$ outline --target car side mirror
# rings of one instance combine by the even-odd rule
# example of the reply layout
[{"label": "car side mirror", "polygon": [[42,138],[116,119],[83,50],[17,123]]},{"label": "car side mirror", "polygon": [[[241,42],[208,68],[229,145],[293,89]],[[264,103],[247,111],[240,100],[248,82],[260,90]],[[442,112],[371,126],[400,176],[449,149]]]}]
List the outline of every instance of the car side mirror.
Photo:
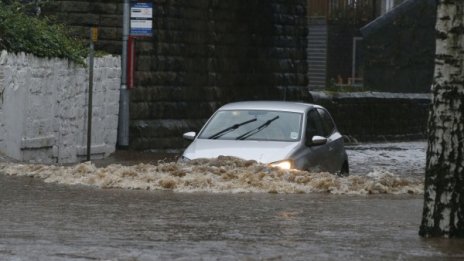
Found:
[{"label": "car side mirror", "polygon": [[191,141],[195,139],[196,135],[196,132],[188,132],[183,134],[183,138],[187,140],[191,140]]},{"label": "car side mirror", "polygon": [[316,135],[312,137],[308,145],[311,146],[317,146],[322,145],[327,143],[327,138],[320,136]]}]

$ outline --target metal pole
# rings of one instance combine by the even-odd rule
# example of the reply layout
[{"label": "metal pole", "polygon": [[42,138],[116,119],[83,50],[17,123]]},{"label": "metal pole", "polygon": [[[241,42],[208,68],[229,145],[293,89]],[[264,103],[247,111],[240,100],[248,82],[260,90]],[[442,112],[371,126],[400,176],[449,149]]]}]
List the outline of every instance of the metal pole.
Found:
[{"label": "metal pole", "polygon": [[356,62],[357,50],[357,45],[358,41],[362,40],[362,37],[353,37],[353,41],[352,56],[352,74],[351,79],[352,77],[351,84],[354,85],[356,84],[356,68],[357,60]]},{"label": "metal pole", "polygon": [[353,37],[352,48],[352,70],[351,81],[351,85],[353,85],[354,80],[355,82],[356,70],[356,45],[357,37]]},{"label": "metal pole", "polygon": [[129,92],[127,88],[127,44],[129,35],[130,9],[130,0],[124,0],[123,23],[123,44],[122,48],[121,69],[121,79],[120,94],[119,113],[118,136],[118,146],[121,148],[127,148],[129,144]]},{"label": "metal pole", "polygon": [[91,143],[92,123],[93,91],[93,81],[94,59],[94,49],[93,36],[92,38],[93,33],[91,29],[90,32],[90,41],[89,62],[89,86],[88,103],[87,136],[87,161],[90,161],[91,157]]}]

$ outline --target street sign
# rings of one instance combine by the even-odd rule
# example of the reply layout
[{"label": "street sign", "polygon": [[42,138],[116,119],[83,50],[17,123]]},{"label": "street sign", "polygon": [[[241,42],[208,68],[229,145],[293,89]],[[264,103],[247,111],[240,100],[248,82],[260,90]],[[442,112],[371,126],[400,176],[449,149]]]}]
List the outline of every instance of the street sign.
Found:
[{"label": "street sign", "polygon": [[98,38],[98,28],[96,27],[91,27],[91,38],[92,42],[95,42],[93,43],[97,42]]},{"label": "street sign", "polygon": [[140,36],[147,37],[151,37],[153,34],[153,4],[148,2],[131,2],[130,19],[130,35],[135,37]]}]

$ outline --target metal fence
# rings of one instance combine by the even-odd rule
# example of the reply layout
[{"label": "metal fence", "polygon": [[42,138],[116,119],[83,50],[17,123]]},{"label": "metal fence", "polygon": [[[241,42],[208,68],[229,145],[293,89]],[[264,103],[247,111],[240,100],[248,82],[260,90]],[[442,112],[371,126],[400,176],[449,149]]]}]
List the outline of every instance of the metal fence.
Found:
[{"label": "metal fence", "polygon": [[378,0],[308,0],[308,13],[310,17],[324,17],[330,22],[347,22],[358,23],[367,22],[375,18],[378,4]]}]

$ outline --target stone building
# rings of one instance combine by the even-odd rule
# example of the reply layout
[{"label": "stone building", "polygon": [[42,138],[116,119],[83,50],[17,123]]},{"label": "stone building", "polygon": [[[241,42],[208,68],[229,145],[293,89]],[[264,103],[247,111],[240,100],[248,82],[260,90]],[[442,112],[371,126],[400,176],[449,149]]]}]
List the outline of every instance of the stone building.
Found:
[{"label": "stone building", "polygon": [[308,43],[307,50],[309,90],[322,90],[331,85],[354,85],[361,82],[362,75],[359,56],[360,52],[360,43],[362,39],[358,28],[360,28],[382,14],[386,9],[387,4],[386,0],[307,0],[308,14]]},{"label": "stone building", "polygon": [[[221,105],[227,102],[242,100],[271,99],[279,100],[283,99],[304,100],[307,94],[306,37],[306,0],[239,0],[229,1],[207,0],[153,0],[154,10],[154,36],[149,39],[139,39],[136,43],[135,88],[131,91],[130,116],[130,149],[159,150],[178,149],[186,146],[181,136],[186,130],[198,130],[207,118]],[[96,24],[100,29],[100,38],[96,48],[107,52],[119,54],[121,50],[122,1],[115,2],[102,0],[57,0],[42,11],[47,15],[53,15],[68,25],[77,34],[84,37],[88,36],[89,24]]]},{"label": "stone building", "polygon": [[433,72],[435,0],[308,0],[308,77],[310,90],[322,90],[328,87],[347,87],[388,92],[428,92]]}]

